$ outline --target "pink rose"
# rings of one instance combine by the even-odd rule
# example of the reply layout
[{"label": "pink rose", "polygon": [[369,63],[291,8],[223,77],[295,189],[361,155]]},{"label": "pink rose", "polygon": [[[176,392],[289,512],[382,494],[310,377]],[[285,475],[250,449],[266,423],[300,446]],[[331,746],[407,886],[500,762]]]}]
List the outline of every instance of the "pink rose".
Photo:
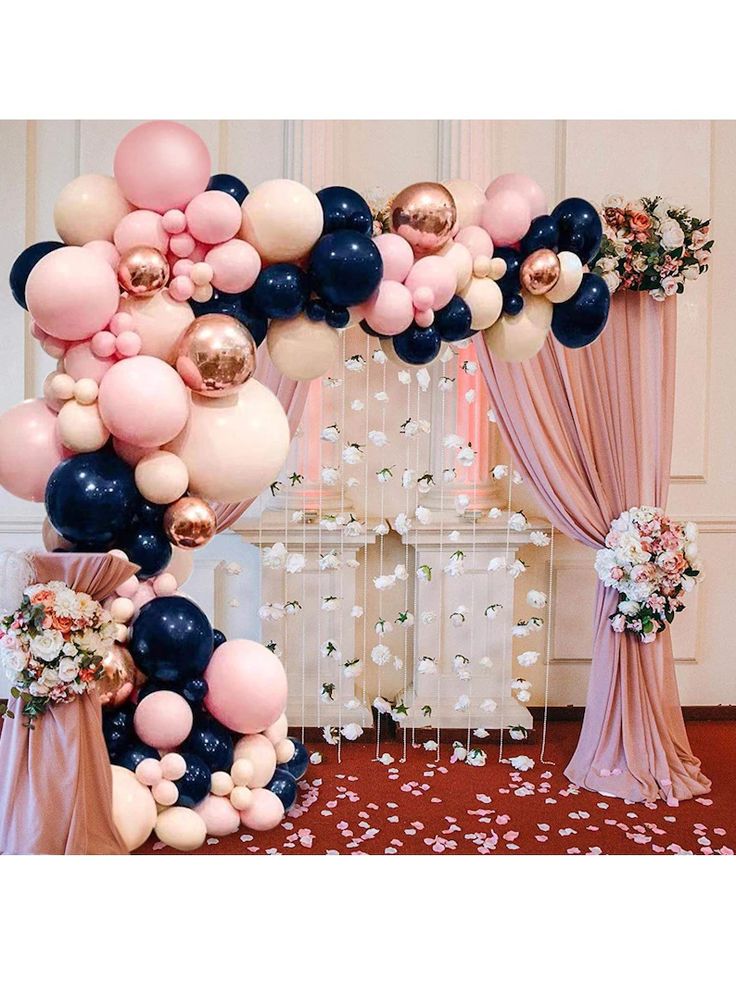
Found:
[{"label": "pink rose", "polygon": [[619,581],[624,578],[624,570],[620,567],[613,567],[610,572],[610,576],[614,581]]},{"label": "pink rose", "polygon": [[667,551],[660,554],[657,560],[657,565],[666,573],[671,574],[680,573],[685,567],[685,561],[681,554],[673,551]]}]

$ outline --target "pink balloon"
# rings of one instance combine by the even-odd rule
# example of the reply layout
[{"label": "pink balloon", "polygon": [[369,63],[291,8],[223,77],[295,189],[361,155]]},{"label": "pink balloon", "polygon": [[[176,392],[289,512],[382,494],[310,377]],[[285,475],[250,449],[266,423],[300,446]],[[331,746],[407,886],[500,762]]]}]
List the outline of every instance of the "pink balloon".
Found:
[{"label": "pink balloon", "polygon": [[493,180],[488,186],[485,193],[486,198],[492,198],[498,190],[513,191],[520,194],[529,205],[531,219],[547,213],[547,204],[544,192],[540,186],[533,179],[523,174],[509,173],[500,176]]},{"label": "pink balloon", "polygon": [[224,242],[236,235],[240,228],[242,217],[242,213],[239,204],[231,195],[219,190],[212,190],[203,192],[192,199],[185,210],[188,230],[198,241],[212,245]]},{"label": "pink balloon", "polygon": [[161,216],[153,211],[149,210],[139,210],[131,212],[122,219],[116,227],[113,235],[115,246],[121,255],[134,248],[141,246],[148,246],[156,249],[165,255],[169,247],[169,236],[164,230]]},{"label": "pink balloon", "polygon": [[95,334],[92,338],[90,343],[91,351],[95,356],[102,359],[113,357],[115,350],[115,336],[109,330],[103,330]]},{"label": "pink balloon", "polygon": [[206,260],[213,270],[212,284],[214,288],[227,293],[237,293],[249,289],[255,282],[261,269],[261,260],[256,250],[248,243],[239,239],[235,239],[216,246],[207,253]]},{"label": "pink balloon", "polygon": [[264,788],[257,788],[252,791],[251,802],[247,809],[239,813],[243,825],[251,830],[260,831],[270,830],[278,826],[284,817],[284,808],[279,798],[271,791]]},{"label": "pink balloon", "polygon": [[417,260],[405,280],[405,286],[412,294],[419,289],[430,289],[433,294],[433,300],[430,305],[432,310],[439,310],[448,304],[454,295],[457,284],[457,278],[454,266],[445,257],[437,255],[430,255]]},{"label": "pink balloon", "polygon": [[128,330],[122,332],[116,337],[115,344],[115,348],[117,353],[120,357],[127,358],[133,357],[141,353],[142,346],[142,339],[136,332]]},{"label": "pink balloon", "polygon": [[132,599],[139,587],[140,583],[136,575],[132,575],[116,588],[116,594],[121,597]]},{"label": "pink balloon", "polygon": [[43,399],[31,399],[20,403],[0,415],[0,485],[15,496],[31,501],[43,501],[47,482],[53,470],[68,455],[61,443],[57,433],[57,416],[47,405]]},{"label": "pink balloon", "polygon": [[202,138],[187,126],[171,121],[154,121],[137,126],[124,137],[117,149],[114,160],[114,175],[125,197],[139,208],[145,208],[163,213],[171,209],[183,210],[192,199],[206,188],[210,174],[210,155]]},{"label": "pink balloon", "polygon": [[400,333],[411,325],[414,311],[411,292],[402,283],[388,279],[384,279],[376,292],[363,306],[363,317],[372,329],[383,336],[392,336]]},{"label": "pink balloon", "polygon": [[64,356],[64,371],[76,380],[87,378],[93,379],[99,384],[105,374],[115,363],[115,357],[100,357],[95,354],[89,341],[81,341],[70,345]]},{"label": "pink balloon", "polygon": [[187,231],[179,234],[172,236],[169,243],[171,251],[175,257],[186,258],[193,254],[196,244],[194,239]]},{"label": "pink balloon", "polygon": [[193,722],[193,714],[188,702],[180,695],[172,691],[160,690],[146,696],[138,703],[133,720],[135,732],[145,744],[160,750],[170,750],[180,745],[190,734]]},{"label": "pink balloon", "polygon": [[107,261],[89,249],[71,246],[58,249],[44,256],[32,270],[26,285],[26,298],[30,315],[46,333],[63,340],[79,340],[87,338],[105,326],[117,310],[120,294],[116,276]]},{"label": "pink balloon", "polygon": [[480,256],[492,257],[493,253],[493,242],[487,231],[479,226],[467,226],[458,232],[455,238],[455,242],[462,244],[467,248],[473,258]]},{"label": "pink balloon", "polygon": [[135,608],[137,613],[141,607],[155,598],[155,593],[151,585],[147,582],[143,582],[138,587],[136,591],[131,598]]},{"label": "pink balloon", "polygon": [[135,467],[142,458],[151,452],[151,447],[143,447],[114,438],[113,441],[113,447],[116,454],[132,467]]},{"label": "pink balloon", "polygon": [[138,446],[157,447],[174,438],[185,426],[189,413],[189,393],[176,371],[160,359],[145,354],[120,361],[107,371],[100,384],[98,406],[105,426],[117,438]]},{"label": "pink balloon", "polygon": [[493,192],[487,199],[483,207],[481,219],[481,225],[488,232],[495,246],[509,246],[519,241],[529,229],[531,222],[531,210],[526,200],[518,191],[502,188]]},{"label": "pink balloon", "polygon": [[234,833],[240,827],[240,815],[227,798],[212,794],[211,793],[193,809],[204,821],[209,835],[222,836]]},{"label": "pink balloon", "polygon": [[169,283],[169,293],[174,300],[181,301],[186,301],[193,297],[195,287],[189,276],[181,275],[176,275]]},{"label": "pink balloon", "polygon": [[414,263],[414,256],[411,246],[404,238],[394,233],[386,233],[378,236],[372,240],[381,254],[383,262],[383,280],[391,280],[403,283]]},{"label": "pink balloon", "polygon": [[120,259],[120,254],[113,243],[105,240],[94,240],[86,243],[83,247],[93,252],[108,262],[112,269],[116,272]]},{"label": "pink balloon", "polygon": [[279,659],[264,646],[254,641],[239,639],[225,642],[216,649],[209,663],[204,676],[209,688],[205,701],[206,708],[221,723],[234,731],[248,734],[261,732],[276,721],[285,709],[287,694],[287,684],[285,671]]}]

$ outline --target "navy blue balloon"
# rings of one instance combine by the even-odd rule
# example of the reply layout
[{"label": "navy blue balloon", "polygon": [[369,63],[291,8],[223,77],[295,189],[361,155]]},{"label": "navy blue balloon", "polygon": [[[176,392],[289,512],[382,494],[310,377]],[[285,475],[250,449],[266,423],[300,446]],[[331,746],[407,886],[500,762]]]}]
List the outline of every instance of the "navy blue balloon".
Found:
[{"label": "navy blue balloon", "polygon": [[524,300],[521,294],[517,293],[510,293],[503,298],[503,312],[511,316],[516,316],[523,310],[524,304]]},{"label": "navy blue balloon", "polygon": [[579,257],[583,265],[589,263],[599,250],[602,236],[602,226],[600,217],[594,205],[580,198],[568,198],[559,203],[552,211],[552,217],[557,223],[559,234],[558,242],[559,250],[573,252]]},{"label": "navy blue balloon", "polygon": [[159,529],[163,529],[163,520],[167,505],[159,505],[142,498],[141,498],[136,509],[135,516],[136,523],[145,527]]},{"label": "navy blue balloon", "polygon": [[15,260],[11,268],[9,276],[10,289],[13,297],[20,306],[27,310],[25,291],[28,278],[35,265],[45,256],[56,249],[64,247],[63,242],[43,241],[32,245],[23,250]]},{"label": "navy blue balloon", "polygon": [[182,752],[187,768],[183,776],[174,782],[179,792],[177,805],[192,808],[202,801],[209,792],[211,784],[211,771],[204,761],[195,754],[188,752]]},{"label": "navy blue balloon", "polygon": [[283,769],[289,772],[296,780],[300,780],[306,772],[309,761],[309,754],[303,743],[292,737],[288,737],[295,747],[295,752],[293,758],[286,763],[279,764],[279,769]]},{"label": "navy blue balloon", "polygon": [[364,235],[370,235],[372,231],[373,220],[370,208],[362,196],[352,189],[341,186],[331,186],[316,192],[322,208],[324,217],[323,234],[346,229],[354,231]]},{"label": "navy blue balloon", "polygon": [[274,775],[267,785],[265,789],[269,790],[275,794],[279,799],[284,807],[284,811],[288,811],[295,803],[298,791],[297,780],[289,771],[280,766],[276,768]]},{"label": "navy blue balloon", "polygon": [[446,306],[435,312],[433,326],[440,336],[442,340],[449,343],[463,340],[472,336],[473,332],[471,327],[472,315],[467,303],[459,296],[455,295]]},{"label": "navy blue balloon", "polygon": [[184,752],[192,753],[203,761],[211,771],[229,771],[233,762],[233,740],[232,735],[226,727],[209,716],[203,714],[196,717],[190,734],[181,747]]},{"label": "navy blue balloon", "polygon": [[140,566],[139,577],[143,579],[149,579],[161,573],[171,561],[172,553],[171,543],[162,529],[139,524],[135,524],[122,535],[117,541],[117,546],[125,552],[130,561]]},{"label": "navy blue balloon", "polygon": [[184,682],[184,684],[178,689],[180,693],[190,705],[200,705],[204,700],[208,692],[208,685],[204,678],[191,678]]},{"label": "navy blue balloon", "polygon": [[335,329],[343,329],[350,323],[350,315],[349,310],[345,307],[331,306],[326,309],[325,321],[327,325]]},{"label": "navy blue balloon", "polygon": [[135,485],[133,470],[122,460],[110,452],[99,451],[75,455],[57,465],[48,481],[45,494],[45,506],[51,524],[65,538],[74,544],[85,543],[97,550],[107,550],[129,526],[141,500]]},{"label": "navy blue balloon", "polygon": [[133,625],[129,649],[135,663],[147,677],[166,682],[179,682],[202,675],[213,653],[213,633],[211,625],[202,610],[191,601],[181,596],[156,597],[142,606]]},{"label": "navy blue balloon", "polygon": [[550,215],[540,215],[532,220],[529,230],[519,243],[522,255],[527,256],[540,249],[546,249],[557,251],[559,233],[557,220]]},{"label": "navy blue balloon", "polygon": [[241,206],[249,192],[245,184],[237,177],[233,175],[224,173],[219,173],[211,177],[207,186],[207,190],[217,190],[228,194],[234,198]]},{"label": "navy blue balloon", "polygon": [[309,295],[307,276],[298,266],[288,263],[277,263],[262,270],[249,293],[255,309],[270,318],[289,319],[295,317],[303,310]]},{"label": "navy blue balloon", "polygon": [[504,296],[520,292],[520,275],[521,257],[517,251],[508,247],[497,247],[494,252],[494,258],[502,258],[506,263],[506,271],[497,284]]},{"label": "navy blue balloon", "polygon": [[157,750],[141,742],[137,741],[123,748],[110,759],[116,765],[124,767],[134,772],[139,764],[145,759],[159,759],[159,754]]},{"label": "navy blue balloon", "polygon": [[215,628],[213,631],[213,649],[215,649],[227,641],[227,639],[223,632]]},{"label": "navy blue balloon", "polygon": [[104,740],[111,758],[128,745],[133,735],[133,721],[134,707],[129,703],[117,708],[104,709],[102,713],[102,730]]},{"label": "navy blue balloon", "polygon": [[309,279],[312,290],[329,303],[335,306],[347,307],[365,302],[379,285],[383,270],[383,261],[380,253],[373,240],[358,232],[349,230],[342,230],[327,234],[318,240],[311,254],[309,266]]},{"label": "navy blue balloon", "polygon": [[394,349],[397,355],[405,362],[412,365],[424,365],[433,361],[440,352],[442,341],[441,335],[433,326],[422,328],[412,325],[408,329],[392,338]]},{"label": "navy blue balloon", "polygon": [[557,340],[566,347],[577,348],[586,346],[594,341],[605,327],[610,305],[610,293],[604,280],[596,274],[585,273],[577,291],[569,300],[554,305],[552,324],[552,331]]},{"label": "navy blue balloon", "polygon": [[233,294],[227,293],[213,289],[212,297],[209,300],[201,302],[193,300],[189,301],[193,311],[196,317],[211,313],[220,313],[239,318],[241,311],[241,298],[242,294]]},{"label": "navy blue balloon", "polygon": [[305,312],[310,321],[315,322],[320,322],[325,321],[327,314],[327,306],[320,300],[316,298],[312,298],[307,301],[305,308]]},{"label": "navy blue balloon", "polygon": [[361,328],[364,332],[370,336],[377,337],[381,337],[381,335],[372,328],[370,326],[364,319],[359,322]]},{"label": "navy blue balloon", "polygon": [[260,311],[256,309],[251,296],[251,291],[246,291],[240,295],[241,304],[238,318],[249,330],[257,346],[260,346],[266,336],[268,325],[268,317]]}]

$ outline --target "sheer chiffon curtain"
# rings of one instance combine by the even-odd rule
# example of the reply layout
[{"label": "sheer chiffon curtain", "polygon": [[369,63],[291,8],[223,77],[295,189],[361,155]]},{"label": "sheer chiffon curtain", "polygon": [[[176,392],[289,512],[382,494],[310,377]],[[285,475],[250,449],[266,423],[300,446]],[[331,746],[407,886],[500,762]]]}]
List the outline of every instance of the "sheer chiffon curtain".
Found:
[{"label": "sheer chiffon curtain", "polygon": [[[666,506],[672,443],[676,333],[676,298],[659,303],[642,293],[626,292],[613,297],[608,327],[591,347],[571,351],[550,338],[538,357],[517,365],[492,360],[481,338],[475,339],[479,363],[490,390],[501,434],[513,453],[515,462],[535,491],[549,520],[567,535],[591,548],[601,548],[611,521],[629,507],[644,505]],[[634,801],[664,799],[675,803],[711,789],[690,749],[679,701],[669,629],[650,645],[641,645],[630,633],[615,634],[607,619],[617,606],[618,594],[599,583],[596,597],[593,656],[584,722],[578,746],[565,773],[574,784]]]}]

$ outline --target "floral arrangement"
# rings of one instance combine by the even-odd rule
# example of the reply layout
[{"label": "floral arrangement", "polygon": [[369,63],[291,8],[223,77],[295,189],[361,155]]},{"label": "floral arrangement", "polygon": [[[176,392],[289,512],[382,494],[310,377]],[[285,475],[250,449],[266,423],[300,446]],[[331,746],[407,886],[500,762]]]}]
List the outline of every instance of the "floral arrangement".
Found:
[{"label": "floral arrangement", "polygon": [[707,270],[713,243],[710,237],[709,219],[700,219],[691,215],[688,209],[676,206],[659,196],[626,203],[622,195],[609,195],[604,199],[601,209],[603,236],[600,250],[592,264],[593,270],[601,275],[612,294],[618,290],[648,291],[656,301],[683,292],[685,281],[694,280]]},{"label": "floral arrangement", "polygon": [[[102,659],[111,650],[114,637],[114,627],[110,614],[88,594],[74,591],[62,582],[54,581],[45,584],[37,584],[25,588],[20,608],[0,619],[0,646],[3,665],[14,684],[10,694],[22,701],[24,714],[31,728],[34,719],[43,714],[51,703],[69,702],[92,687],[103,674]],[[5,714],[12,717],[6,706]]]},{"label": "floral arrangement", "polygon": [[676,613],[684,608],[683,596],[694,587],[699,571],[697,563],[697,526],[692,522],[682,523],[669,518],[660,508],[640,507],[625,511],[613,521],[605,542],[605,547],[597,552],[595,564],[596,572],[605,585],[615,588],[624,598],[618,605],[617,612],[609,617],[615,632],[634,631],[643,643],[650,643],[673,620]]}]

